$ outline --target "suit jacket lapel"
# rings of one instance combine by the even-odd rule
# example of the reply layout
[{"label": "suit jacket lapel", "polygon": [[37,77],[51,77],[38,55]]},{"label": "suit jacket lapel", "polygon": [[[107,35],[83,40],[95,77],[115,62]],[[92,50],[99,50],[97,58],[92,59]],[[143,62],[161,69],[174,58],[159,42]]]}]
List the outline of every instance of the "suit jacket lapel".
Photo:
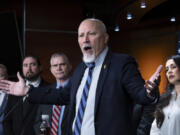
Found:
[{"label": "suit jacket lapel", "polygon": [[106,77],[108,73],[108,71],[110,64],[111,53],[112,52],[108,51],[107,55],[104,61],[101,69],[100,74],[98,81],[96,92],[95,103],[95,114],[96,114],[98,106],[98,104],[100,100],[103,89],[104,82]]}]

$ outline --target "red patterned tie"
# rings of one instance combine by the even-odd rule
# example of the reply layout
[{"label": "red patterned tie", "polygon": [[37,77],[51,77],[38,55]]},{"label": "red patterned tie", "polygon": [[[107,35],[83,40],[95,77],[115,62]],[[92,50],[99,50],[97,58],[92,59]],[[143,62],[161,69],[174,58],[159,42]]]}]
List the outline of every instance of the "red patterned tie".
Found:
[{"label": "red patterned tie", "polygon": [[51,135],[58,135],[58,129],[59,119],[60,115],[61,107],[57,105],[54,105],[53,113],[52,117],[51,130]]}]

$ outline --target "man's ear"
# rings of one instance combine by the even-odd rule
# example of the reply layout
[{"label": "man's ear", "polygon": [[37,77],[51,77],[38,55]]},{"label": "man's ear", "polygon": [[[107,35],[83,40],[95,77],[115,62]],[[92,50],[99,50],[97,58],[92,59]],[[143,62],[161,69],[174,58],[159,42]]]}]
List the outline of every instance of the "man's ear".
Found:
[{"label": "man's ear", "polygon": [[52,73],[51,66],[50,65],[49,69],[52,75]]},{"label": "man's ear", "polygon": [[109,34],[107,33],[105,33],[105,44],[107,44],[109,40]]}]

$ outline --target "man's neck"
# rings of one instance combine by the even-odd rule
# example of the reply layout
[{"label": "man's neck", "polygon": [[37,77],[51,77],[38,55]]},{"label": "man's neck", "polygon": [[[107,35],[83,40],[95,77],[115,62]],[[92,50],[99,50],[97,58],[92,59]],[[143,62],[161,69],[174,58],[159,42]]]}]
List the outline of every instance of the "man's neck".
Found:
[{"label": "man's neck", "polygon": [[59,79],[55,80],[58,82],[56,83],[63,84],[68,80],[68,79],[69,78],[65,79]]},{"label": "man's neck", "polygon": [[41,77],[39,76],[37,79],[32,81],[33,80],[26,80],[26,85],[30,84],[34,86],[34,87],[38,87],[41,81]]}]

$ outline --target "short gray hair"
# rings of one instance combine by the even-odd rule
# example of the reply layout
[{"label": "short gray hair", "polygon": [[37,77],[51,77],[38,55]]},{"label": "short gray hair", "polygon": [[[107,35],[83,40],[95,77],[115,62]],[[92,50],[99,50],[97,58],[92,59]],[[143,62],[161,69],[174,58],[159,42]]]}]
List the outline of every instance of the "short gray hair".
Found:
[{"label": "short gray hair", "polygon": [[51,62],[53,58],[58,57],[63,57],[68,65],[69,63],[70,65],[70,62],[68,58],[64,53],[60,52],[55,52],[57,53],[53,53],[51,56],[50,60],[50,64],[51,66]]},{"label": "short gray hair", "polygon": [[0,68],[5,70],[6,74],[7,72],[7,68],[4,64],[0,64]]}]

